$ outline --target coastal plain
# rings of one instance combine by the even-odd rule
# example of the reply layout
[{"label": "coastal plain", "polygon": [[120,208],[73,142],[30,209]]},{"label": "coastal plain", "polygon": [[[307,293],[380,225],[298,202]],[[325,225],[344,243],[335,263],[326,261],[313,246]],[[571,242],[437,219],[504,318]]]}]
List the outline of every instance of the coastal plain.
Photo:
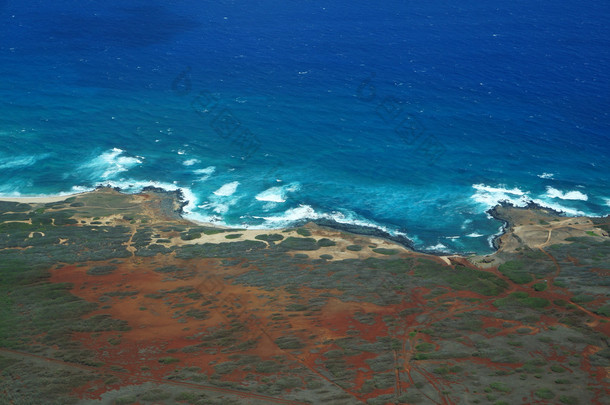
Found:
[{"label": "coastal plain", "polygon": [[51,200],[0,200],[0,404],[46,403],[51,404],[394,404],[604,404],[609,394],[610,347],[609,342],[610,218],[565,217],[533,205],[522,209],[500,204],[489,213],[505,224],[505,233],[496,240],[497,253],[484,256],[438,256],[416,252],[385,239],[346,232],[310,223],[290,229],[262,230],[221,228],[190,222],[179,215],[182,205],[179,194],[150,189],[138,194],[125,194],[109,188]]}]

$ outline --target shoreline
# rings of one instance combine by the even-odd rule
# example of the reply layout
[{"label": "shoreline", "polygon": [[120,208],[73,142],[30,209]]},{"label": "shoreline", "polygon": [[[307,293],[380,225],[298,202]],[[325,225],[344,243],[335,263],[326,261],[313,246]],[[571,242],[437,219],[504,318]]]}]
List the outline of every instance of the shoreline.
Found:
[{"label": "shoreline", "polygon": [[[101,185],[89,191],[61,195],[15,196],[0,196],[0,202],[12,202],[32,204],[43,204],[54,203],[81,196],[101,190],[110,189],[123,194],[135,195],[145,193],[153,193],[170,196],[173,202],[172,206],[166,206],[167,212],[172,212],[183,220],[188,221],[196,225],[220,229],[248,230],[244,228],[200,221],[186,217],[184,209],[188,203],[181,189],[169,190],[152,186],[144,187],[139,193],[126,193],[121,188]],[[316,219],[314,220],[303,220],[297,221],[289,227],[275,228],[264,228],[270,231],[280,231],[302,226],[311,223],[321,227],[352,234],[377,238],[389,241],[414,252],[432,255],[440,257],[449,255],[466,257],[472,255],[480,255],[475,252],[438,252],[415,248],[413,241],[406,236],[400,235],[393,235],[376,227],[342,223],[327,219]],[[499,207],[509,207],[521,210],[541,210],[553,216],[560,217],[572,217],[565,212],[545,207],[530,200],[524,207],[517,206],[507,201],[499,201],[498,204],[485,212],[495,220],[501,222],[501,232],[491,236],[491,242],[494,252],[485,255],[493,255],[501,250],[500,239],[510,231],[512,224],[500,215],[497,211]]]}]

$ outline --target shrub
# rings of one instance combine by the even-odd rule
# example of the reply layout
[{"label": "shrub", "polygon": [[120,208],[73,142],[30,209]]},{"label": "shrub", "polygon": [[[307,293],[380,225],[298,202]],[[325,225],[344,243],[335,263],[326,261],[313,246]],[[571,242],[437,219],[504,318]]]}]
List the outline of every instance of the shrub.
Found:
[{"label": "shrub", "polygon": [[545,282],[540,282],[542,283],[537,283],[533,285],[533,288],[537,291],[545,291],[547,288],[547,283]]},{"label": "shrub", "polygon": [[255,239],[260,240],[262,240],[268,242],[275,242],[280,241],[284,239],[284,236],[280,234],[262,234],[255,236]]},{"label": "shrub", "polygon": [[303,228],[299,228],[298,230],[297,228],[297,233],[302,236],[309,237],[307,236],[311,236],[311,232],[307,229]]},{"label": "shrub", "polygon": [[318,240],[318,246],[323,247],[328,247],[335,246],[336,244],[335,242],[330,239],[326,238],[321,238],[323,239]]},{"label": "shrub", "polygon": [[512,281],[517,284],[525,284],[533,281],[533,277],[523,269],[524,265],[522,261],[515,260],[509,261],[499,266],[498,270]]},{"label": "shrub", "polygon": [[302,250],[311,251],[319,249],[319,245],[317,244],[315,239],[311,238],[306,238],[288,237],[278,245],[282,248],[288,250]]},{"label": "shrub", "polygon": [[117,268],[117,266],[111,265],[104,265],[100,266],[95,266],[88,269],[86,273],[89,275],[99,276],[103,275],[107,275],[113,273]]},{"label": "shrub", "polygon": [[170,364],[180,362],[180,360],[176,358],[170,357],[164,357],[159,359],[158,358],[158,362],[162,364]]},{"label": "shrub", "polygon": [[577,398],[573,396],[563,395],[561,396],[560,397],[560,402],[564,404],[573,405],[577,405],[579,402]]},{"label": "shrub", "polygon": [[399,253],[398,250],[394,249],[379,248],[375,248],[374,250],[373,248],[373,252],[384,255],[394,255]]},{"label": "shrub", "polygon": [[543,399],[552,399],[555,395],[550,389],[544,388],[543,389],[537,390],[535,393],[536,396]]}]

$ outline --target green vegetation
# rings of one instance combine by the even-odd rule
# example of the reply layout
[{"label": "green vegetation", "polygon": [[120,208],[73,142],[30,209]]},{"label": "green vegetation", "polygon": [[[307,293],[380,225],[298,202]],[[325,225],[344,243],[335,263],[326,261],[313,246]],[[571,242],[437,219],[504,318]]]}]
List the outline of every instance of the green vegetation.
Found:
[{"label": "green vegetation", "polygon": [[540,398],[545,399],[550,399],[554,398],[555,395],[550,389],[544,388],[536,391],[535,390],[535,395]]},{"label": "green vegetation", "polygon": [[290,349],[299,349],[304,347],[305,345],[297,337],[293,336],[283,336],[276,339],[275,342],[281,349],[289,350]]},{"label": "green vegetation", "polygon": [[610,317],[610,304],[607,304],[603,306],[594,310],[594,312],[600,315],[607,316],[605,317]]},{"label": "green vegetation", "polygon": [[498,382],[494,382],[489,385],[489,387],[493,390],[505,393],[508,393],[512,391],[512,390],[506,383]]},{"label": "green vegetation", "polygon": [[321,247],[331,247],[336,245],[337,244],[333,241],[327,238],[323,238],[319,240],[318,240],[317,244]]},{"label": "green vegetation", "polygon": [[307,237],[311,236],[311,232],[307,229],[305,228],[298,228],[296,232],[300,235],[306,237]]},{"label": "green vegetation", "polygon": [[117,266],[111,265],[103,265],[101,266],[96,266],[92,267],[87,270],[87,274],[96,276],[107,275],[113,273],[117,268]]},{"label": "green vegetation", "polygon": [[535,283],[533,286],[534,290],[539,291],[544,291],[546,290],[548,286],[546,282],[542,282],[540,283]]},{"label": "green vegetation", "polygon": [[305,238],[289,237],[284,240],[277,246],[285,250],[300,250],[311,251],[320,249],[318,244],[317,244],[315,239],[311,238]]},{"label": "green vegetation", "polygon": [[198,239],[202,237],[202,234],[198,232],[186,232],[188,233],[183,233],[180,235],[181,239],[186,241]]},{"label": "green vegetation", "polygon": [[571,301],[577,303],[587,303],[595,300],[595,297],[589,295],[583,294],[578,294],[580,295],[576,295],[571,298]]},{"label": "green vegetation", "polygon": [[[130,325],[103,312],[121,310],[149,321],[165,309],[183,335],[169,346],[159,340],[147,354],[147,367],[134,367],[143,377],[159,368],[164,374],[161,378],[252,392],[314,403],[350,403],[366,393],[370,405],[394,402],[427,403],[432,391],[427,382],[433,372],[447,400],[457,403],[466,391],[472,403],[511,403],[528,396],[538,402],[589,403],[603,388],[580,363],[588,360],[593,371],[609,365],[610,349],[583,354],[589,346],[604,347],[603,335],[591,329],[578,303],[605,317],[610,311],[600,269],[607,269],[610,245],[591,238],[578,238],[570,245],[548,247],[560,269],[542,251],[523,248],[516,254],[499,253],[502,274],[470,266],[448,265],[433,257],[399,253],[403,250],[378,248],[361,236],[362,245],[348,245],[347,251],[357,252],[368,246],[381,256],[342,260],[333,248],[314,253],[307,253],[336,245],[330,238],[320,238],[305,228],[298,228],[299,238],[277,233],[256,236],[257,240],[243,241],[239,230],[219,230],[177,222],[159,222],[140,213],[137,206],[121,207],[120,198],[104,201],[81,199],[33,210],[37,206],[10,204],[10,211],[0,213],[0,348],[19,350],[71,363],[98,367],[99,373],[56,364],[60,371],[38,366],[13,354],[0,357],[0,391],[15,403],[33,403],[43,397],[50,404],[76,403],[70,392],[84,392],[92,380],[99,386],[126,386],[125,373],[132,373],[134,368],[99,353],[117,353],[131,348]],[[241,403],[225,392],[220,400],[213,392],[184,391],[186,387],[143,384],[113,393],[107,400],[119,403],[179,402],[197,404]],[[397,376],[407,378],[404,366],[410,359],[423,373],[412,373],[413,385],[409,392],[393,395]],[[223,232],[225,242],[169,246],[174,237],[186,239]],[[165,283],[153,290],[129,277],[142,271],[155,271],[154,279]],[[50,283],[51,277],[76,272],[79,291],[72,284]],[[105,226],[109,214],[118,212],[134,226]],[[277,346],[272,357],[256,351],[273,343]],[[93,293],[99,302],[87,302],[75,296],[82,290],[86,297]],[[191,366],[188,354],[206,359]],[[545,278],[570,290],[550,288]],[[83,216],[99,223],[96,227],[80,221]],[[135,257],[126,249],[128,240],[136,249]],[[313,365],[300,361],[311,352]],[[262,304],[258,311],[250,311],[254,302]],[[364,372],[370,379],[359,387]],[[557,278],[542,275],[558,270]],[[94,343],[95,351],[85,349],[89,342]],[[32,224],[5,221],[31,220]],[[245,290],[246,300],[236,295]],[[206,275],[217,274],[212,283]],[[540,296],[552,297],[553,304]]]},{"label": "green vegetation", "polygon": [[417,351],[427,353],[427,352],[431,352],[435,350],[435,345],[431,343],[423,343],[419,344],[415,347]]},{"label": "green vegetation", "polygon": [[162,364],[170,364],[180,362],[180,360],[176,358],[172,357],[164,357],[159,359],[158,358],[158,362]]},{"label": "green vegetation", "polygon": [[561,403],[569,405],[575,405],[579,404],[579,402],[577,398],[573,396],[565,395],[561,395],[560,398],[559,397]]},{"label": "green vegetation", "polygon": [[384,255],[395,255],[399,253],[399,251],[395,249],[377,248],[375,248],[374,250],[373,248],[373,252]]},{"label": "green vegetation", "polygon": [[255,239],[262,240],[268,242],[276,242],[280,241],[284,239],[284,236],[280,234],[262,234],[255,236]]},{"label": "green vegetation", "polygon": [[418,259],[418,264],[415,268],[414,275],[442,285],[448,285],[452,288],[458,290],[469,290],[483,295],[490,296],[499,295],[508,285],[505,281],[490,273],[484,271],[463,267],[452,268],[427,259]]},{"label": "green vegetation", "polygon": [[544,308],[551,304],[547,299],[536,297],[531,297],[525,292],[516,292],[511,294],[505,298],[499,299],[493,302],[493,305],[499,308],[504,308],[512,306],[521,306],[536,309]]},{"label": "green vegetation", "polygon": [[533,281],[533,277],[528,273],[524,269],[524,265],[522,261],[516,260],[508,261],[500,265],[498,269],[501,273],[508,277],[511,281],[517,284],[525,284]]}]

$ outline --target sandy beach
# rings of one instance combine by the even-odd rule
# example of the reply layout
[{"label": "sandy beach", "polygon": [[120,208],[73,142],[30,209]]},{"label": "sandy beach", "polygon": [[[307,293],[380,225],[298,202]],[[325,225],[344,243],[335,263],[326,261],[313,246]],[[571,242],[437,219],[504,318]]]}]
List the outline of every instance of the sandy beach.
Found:
[{"label": "sandy beach", "polygon": [[85,194],[86,193],[74,193],[76,194],[71,194],[55,196],[0,196],[0,201],[14,202],[25,203],[43,203],[41,204],[63,201],[69,198]]}]

